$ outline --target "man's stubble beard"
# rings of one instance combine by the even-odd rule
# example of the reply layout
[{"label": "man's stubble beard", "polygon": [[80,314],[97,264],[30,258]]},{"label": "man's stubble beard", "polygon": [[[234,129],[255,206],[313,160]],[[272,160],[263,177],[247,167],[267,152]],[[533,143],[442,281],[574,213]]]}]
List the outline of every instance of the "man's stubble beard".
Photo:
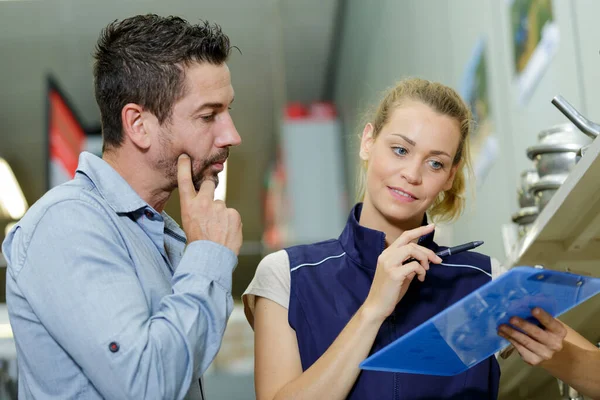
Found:
[{"label": "man's stubble beard", "polygon": [[[215,187],[219,184],[218,173],[211,169],[212,164],[225,158],[228,157],[228,147],[218,153],[213,155],[207,159],[200,161],[191,157],[192,173],[192,181],[197,192],[201,185],[205,180],[210,179],[215,183]],[[165,172],[169,185],[169,190],[173,191],[178,185],[177,175],[178,167],[178,158],[180,154],[167,155],[162,155],[157,164],[159,169]]]}]

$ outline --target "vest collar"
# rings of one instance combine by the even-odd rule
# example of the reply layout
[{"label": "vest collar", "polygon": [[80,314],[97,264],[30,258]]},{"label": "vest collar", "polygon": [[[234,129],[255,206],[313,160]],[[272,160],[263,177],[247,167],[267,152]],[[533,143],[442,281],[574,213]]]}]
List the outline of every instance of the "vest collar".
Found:
[{"label": "vest collar", "polygon": [[[383,232],[365,227],[359,224],[360,217],[362,209],[362,203],[359,203],[354,206],[349,215],[345,228],[339,238],[342,246],[348,256],[363,267],[375,270],[378,258],[385,248],[385,235]],[[425,247],[430,248],[434,247],[434,231],[419,238],[418,244]],[[425,215],[421,225],[427,225],[427,218]]]}]

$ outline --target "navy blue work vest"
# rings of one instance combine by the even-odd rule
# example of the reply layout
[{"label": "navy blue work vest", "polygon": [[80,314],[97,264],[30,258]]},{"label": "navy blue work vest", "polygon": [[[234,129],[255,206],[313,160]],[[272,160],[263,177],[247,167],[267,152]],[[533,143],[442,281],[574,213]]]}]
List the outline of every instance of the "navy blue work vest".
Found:
[{"label": "navy blue work vest", "polygon": [[[285,249],[290,259],[291,277],[291,287],[289,309],[289,323],[296,333],[303,370],[308,369],[329,347],[366,299],[374,277],[378,257],[385,248],[385,233],[364,227],[358,223],[362,206],[359,202],[353,209],[344,230],[339,238],[314,244],[296,246]],[[461,374],[447,377],[373,371],[362,371],[347,398],[352,400],[385,399],[427,400],[432,399],[497,399],[500,371],[496,358],[492,356]],[[486,274],[471,268],[460,268],[431,264],[424,283],[415,279],[391,316],[384,321],[376,338],[370,355],[411,330],[490,280]],[[491,273],[491,258],[475,252],[469,251],[447,257],[444,261],[448,263],[473,265]],[[444,249],[434,242],[432,233],[421,238],[418,243],[434,251]]]}]

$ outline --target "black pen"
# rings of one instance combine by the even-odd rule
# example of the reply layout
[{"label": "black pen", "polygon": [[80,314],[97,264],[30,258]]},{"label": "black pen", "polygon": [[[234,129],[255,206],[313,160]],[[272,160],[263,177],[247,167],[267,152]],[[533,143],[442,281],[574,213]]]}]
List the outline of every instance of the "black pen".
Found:
[{"label": "black pen", "polygon": [[[484,243],[483,241],[475,241],[469,242],[464,244],[448,248],[443,250],[436,253],[435,254],[441,258],[476,248]],[[413,258],[410,258],[402,263],[403,265],[417,260]]]}]

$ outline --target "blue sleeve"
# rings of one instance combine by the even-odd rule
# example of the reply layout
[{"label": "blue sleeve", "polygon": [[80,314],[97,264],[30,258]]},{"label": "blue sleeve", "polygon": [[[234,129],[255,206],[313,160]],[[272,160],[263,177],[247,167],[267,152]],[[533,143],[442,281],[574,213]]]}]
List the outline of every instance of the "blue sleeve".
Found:
[{"label": "blue sleeve", "polygon": [[[31,235],[15,233],[12,245],[11,271],[18,287],[47,331],[80,367],[104,398],[164,398],[182,399],[186,394],[195,372],[202,375],[218,352],[226,324],[233,307],[231,292],[231,274],[237,262],[235,254],[225,247],[209,241],[197,241],[189,244],[172,278],[172,293],[161,300],[159,311],[152,315],[135,269],[146,267],[133,265],[126,245],[117,228],[97,205],[81,200],[71,200],[53,205],[44,215]],[[33,342],[20,344],[35,349],[35,338],[28,338]]]}]

